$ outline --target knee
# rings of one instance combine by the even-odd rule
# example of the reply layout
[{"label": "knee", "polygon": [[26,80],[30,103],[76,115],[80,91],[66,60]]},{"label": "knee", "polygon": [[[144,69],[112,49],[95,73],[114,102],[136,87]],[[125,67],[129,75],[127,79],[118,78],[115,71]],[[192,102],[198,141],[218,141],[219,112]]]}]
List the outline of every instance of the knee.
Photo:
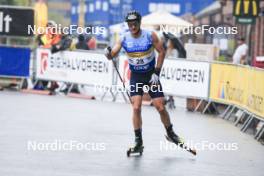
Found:
[{"label": "knee", "polygon": [[156,108],[158,112],[162,113],[166,111],[166,109],[164,105],[164,104],[161,103],[161,104],[156,105]]},{"label": "knee", "polygon": [[133,112],[136,113],[141,113],[141,106],[139,105],[133,105]]}]

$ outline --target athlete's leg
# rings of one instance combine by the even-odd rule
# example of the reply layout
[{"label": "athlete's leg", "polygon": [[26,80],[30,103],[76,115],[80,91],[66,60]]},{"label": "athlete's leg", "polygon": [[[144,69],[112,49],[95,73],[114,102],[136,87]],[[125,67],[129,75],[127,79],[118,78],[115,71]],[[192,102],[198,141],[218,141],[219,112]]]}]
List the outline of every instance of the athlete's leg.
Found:
[{"label": "athlete's leg", "polygon": [[133,126],[135,130],[142,128],[142,121],[141,112],[142,100],[142,96],[140,95],[134,95],[136,96],[132,96],[131,98],[133,105],[132,103],[133,109],[133,114],[132,116]]},{"label": "athlete's leg", "polygon": [[165,106],[165,102],[164,97],[153,98],[153,104],[159,113],[160,115],[161,120],[166,130],[168,136],[170,140],[176,144],[183,143],[183,140],[177,135],[175,133],[173,129],[173,126],[170,120],[170,118]]},{"label": "athlete's leg", "polygon": [[142,96],[140,95],[136,95],[131,97],[132,100],[133,112],[132,118],[134,130],[135,136],[135,144],[133,148],[136,150],[143,145],[142,132],[142,119],[141,114]]},{"label": "athlete's leg", "polygon": [[132,74],[130,80],[130,96],[131,96],[133,112],[132,116],[132,120],[134,129],[135,137],[135,144],[134,149],[137,149],[143,145],[142,132],[142,122],[141,111],[142,99],[143,91],[142,86],[138,86],[138,85],[140,82],[138,79],[138,77]]},{"label": "athlete's leg", "polygon": [[153,98],[152,101],[154,106],[157,110],[159,112],[161,120],[166,129],[171,125],[170,118],[165,106],[165,102],[164,97],[156,97],[158,98]]},{"label": "athlete's leg", "polygon": [[155,108],[156,108],[160,115],[161,120],[166,129],[171,125],[170,118],[165,106],[165,101],[163,92],[162,87],[163,86],[159,83],[158,85],[149,85],[149,95],[151,96],[152,100],[152,102]]},{"label": "athlete's leg", "polygon": [[159,84],[157,88],[153,87],[155,89],[150,89],[149,93],[152,98],[153,102],[153,104],[159,113],[160,115],[161,120],[166,130],[167,135],[171,141],[172,141],[176,144],[178,144],[182,142],[180,138],[175,133],[173,129],[173,126],[170,120],[170,117],[166,109],[165,104],[164,94],[163,93],[161,84]]}]

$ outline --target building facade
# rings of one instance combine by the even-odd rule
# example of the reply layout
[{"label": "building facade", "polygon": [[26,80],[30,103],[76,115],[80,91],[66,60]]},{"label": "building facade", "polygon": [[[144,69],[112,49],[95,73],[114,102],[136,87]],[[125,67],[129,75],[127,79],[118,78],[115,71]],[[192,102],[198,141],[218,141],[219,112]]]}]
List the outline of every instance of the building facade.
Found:
[{"label": "building facade", "polygon": [[[210,7],[207,7],[198,13],[195,17],[194,23],[196,27],[197,26],[205,24],[216,27],[216,26],[237,27],[238,34],[234,35],[218,36],[211,35],[209,34],[192,36],[193,42],[198,43],[214,43],[218,37],[221,41],[221,39],[226,39],[227,44],[223,44],[228,47],[222,49],[221,54],[225,55],[230,61],[237,45],[236,40],[238,36],[240,37],[244,37],[248,46],[249,46],[248,57],[249,64],[256,65],[255,57],[264,55],[264,35],[263,37],[264,31],[264,1],[260,1],[260,8],[258,16],[255,19],[255,23],[251,24],[244,24],[238,23],[236,18],[233,14],[234,6],[233,1],[223,0],[221,5],[220,1],[214,3],[214,5]],[[257,65],[262,65],[262,63],[264,68],[264,63],[260,62]]]},{"label": "building facade", "polygon": [[215,0],[204,0],[197,3],[197,0],[143,0],[145,1],[139,0],[71,0],[71,24],[80,24],[80,22],[84,21],[84,26],[89,26],[98,25],[102,26],[107,27],[111,25],[123,22],[125,16],[127,12],[133,9],[139,11],[143,15],[145,15],[158,10],[167,11],[175,15],[180,16],[186,13],[194,14],[214,1]]}]

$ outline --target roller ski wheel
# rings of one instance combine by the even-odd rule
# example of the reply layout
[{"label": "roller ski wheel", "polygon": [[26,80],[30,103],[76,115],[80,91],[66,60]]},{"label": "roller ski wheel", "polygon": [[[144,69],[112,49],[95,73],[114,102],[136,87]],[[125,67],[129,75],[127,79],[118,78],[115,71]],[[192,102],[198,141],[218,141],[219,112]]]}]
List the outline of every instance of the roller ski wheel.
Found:
[{"label": "roller ski wheel", "polygon": [[127,157],[130,157],[132,153],[133,154],[139,154],[141,157],[143,153],[144,146],[139,146],[141,147],[130,147],[127,151]]},{"label": "roller ski wheel", "polygon": [[185,150],[189,152],[194,155],[198,154],[197,153],[195,149],[192,149],[185,145],[182,139],[180,138],[179,137],[177,141],[175,141],[166,135],[165,136],[168,141],[173,143],[179,146]]}]

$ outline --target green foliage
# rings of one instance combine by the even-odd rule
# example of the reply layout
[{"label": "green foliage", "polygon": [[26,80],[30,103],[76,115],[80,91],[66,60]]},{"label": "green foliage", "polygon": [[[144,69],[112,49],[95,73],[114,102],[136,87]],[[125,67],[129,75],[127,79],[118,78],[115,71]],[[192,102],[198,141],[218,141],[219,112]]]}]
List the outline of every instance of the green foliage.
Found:
[{"label": "green foliage", "polygon": [[32,0],[0,0],[0,5],[9,5],[24,6],[30,6]]},{"label": "green foliage", "polygon": [[0,0],[0,4],[3,5],[15,5],[15,0]]},{"label": "green foliage", "polygon": [[31,0],[15,0],[16,5],[21,6],[30,6],[31,4]]},{"label": "green foliage", "polygon": [[223,55],[222,55],[218,57],[217,60],[218,61],[223,62],[227,62],[228,61],[226,57]]}]

